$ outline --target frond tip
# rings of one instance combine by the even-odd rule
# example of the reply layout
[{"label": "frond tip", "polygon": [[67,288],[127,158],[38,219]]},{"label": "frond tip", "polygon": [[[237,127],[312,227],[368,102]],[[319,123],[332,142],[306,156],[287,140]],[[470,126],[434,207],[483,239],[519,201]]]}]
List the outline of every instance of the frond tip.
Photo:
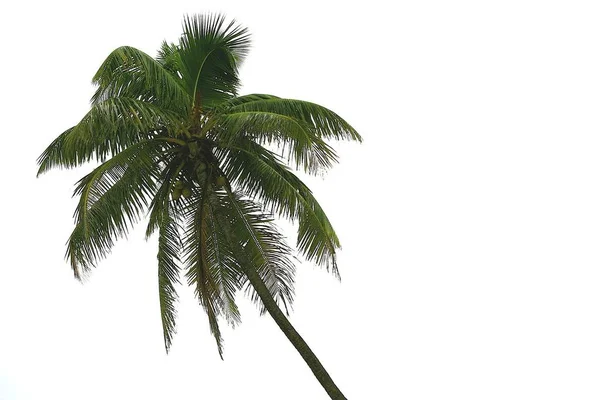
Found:
[{"label": "frond tip", "polygon": [[176,316],[176,311],[175,307],[178,299],[175,286],[180,283],[179,278],[180,273],[179,262],[179,252],[181,247],[177,230],[177,222],[168,210],[165,210],[159,223],[158,260],[158,274],[159,298],[164,339],[167,354],[172,343],[172,339],[176,332],[175,324]]}]

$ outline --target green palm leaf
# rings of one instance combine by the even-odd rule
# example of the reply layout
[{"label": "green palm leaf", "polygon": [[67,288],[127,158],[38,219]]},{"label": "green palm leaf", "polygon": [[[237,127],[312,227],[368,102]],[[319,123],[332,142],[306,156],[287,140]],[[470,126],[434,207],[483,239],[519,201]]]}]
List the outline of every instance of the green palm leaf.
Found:
[{"label": "green palm leaf", "polygon": [[85,273],[100,259],[109,253],[115,239],[125,235],[132,224],[138,220],[154,193],[156,179],[159,174],[159,165],[157,161],[163,153],[164,143],[157,140],[149,140],[135,144],[99,166],[79,181],[74,194],[81,197],[75,213],[76,225],[68,241],[67,254],[76,277],[81,278],[80,266]]},{"label": "green palm leaf", "polygon": [[183,34],[179,42],[180,55],[182,64],[183,78],[187,89],[193,96],[193,104],[198,107],[210,108],[235,95],[239,86],[239,82],[237,69],[245,57],[249,48],[250,40],[249,35],[246,29],[236,25],[234,20],[226,26],[224,15],[209,15],[205,16],[188,17],[184,19]]},{"label": "green palm leaf", "polygon": [[317,135],[310,125],[303,121],[286,115],[264,111],[241,111],[233,112],[218,116],[216,123],[220,128],[214,136],[214,140],[225,146],[236,142],[240,137],[249,138],[259,144],[275,146],[298,168],[302,167],[306,172],[313,173],[329,169],[337,160],[337,156],[334,150]]},{"label": "green palm leaf", "polygon": [[150,237],[157,229],[159,233],[158,244],[158,277],[159,299],[165,346],[167,353],[169,350],[176,331],[176,311],[175,306],[178,298],[175,286],[179,283],[180,269],[179,265],[180,259],[179,255],[182,247],[179,231],[179,220],[181,213],[176,203],[169,201],[172,185],[174,180],[181,168],[179,160],[174,156],[163,170],[158,180],[162,182],[155,194],[149,207],[149,221],[146,233],[146,238]]},{"label": "green palm leaf", "polygon": [[136,99],[120,97],[106,99],[93,105],[91,109],[78,124],[67,130],[51,143],[38,159],[39,168],[38,175],[56,167],[72,168],[89,161],[93,158],[103,161],[110,156],[114,156],[129,146],[154,136],[162,130],[176,130],[180,123],[179,119],[176,114],[162,109],[152,104]]},{"label": "green palm leaf", "polygon": [[220,357],[223,357],[222,337],[218,322],[218,318],[224,308],[223,301],[219,288],[214,276],[214,269],[209,262],[209,218],[210,208],[207,203],[206,186],[204,192],[196,189],[191,201],[187,205],[185,232],[183,238],[183,259],[186,266],[186,275],[189,285],[194,287],[196,296],[207,314],[211,331],[216,341]]},{"label": "green palm leaf", "polygon": [[267,112],[289,117],[307,124],[318,136],[327,139],[362,141],[361,137],[356,130],[336,113],[322,106],[310,102],[291,99],[284,99],[268,95],[252,95],[250,96],[244,96],[248,99],[255,97],[250,101],[245,101],[237,103],[233,102],[231,107],[228,107],[225,112],[227,114],[239,112]]},{"label": "green palm leaf", "polygon": [[[256,270],[276,302],[288,312],[293,302],[295,267],[291,260],[291,249],[285,242],[283,235],[278,231],[273,223],[273,219],[257,204],[249,199],[245,199],[238,193],[227,191],[227,196],[222,195],[221,202],[230,216],[229,224],[234,234],[239,251],[238,258],[242,260],[251,268]],[[255,290],[249,283],[247,277],[243,275],[241,283],[246,285],[246,290],[253,301],[261,306],[260,310],[263,315],[266,311]]]},{"label": "green palm leaf", "polygon": [[230,146],[219,154],[223,164],[223,169],[232,182],[250,197],[256,196],[266,207],[278,215],[291,220],[298,222],[298,231],[297,246],[299,251],[309,260],[325,266],[329,270],[339,277],[335,254],[340,245],[339,240],[328,218],[308,187],[281,162],[277,155],[249,140],[240,140],[236,146]]},{"label": "green palm leaf", "polygon": [[93,81],[98,87],[92,98],[92,105],[113,97],[127,97],[141,100],[155,104],[166,110],[175,112],[184,117],[191,107],[192,98],[183,86],[181,80],[157,61],[145,53],[133,47],[125,46],[116,49],[108,56],[94,76]]},{"label": "green palm leaf", "polygon": [[239,256],[228,240],[224,230],[229,228],[230,215],[224,211],[218,200],[218,196],[216,192],[210,192],[207,204],[209,221],[208,222],[208,230],[207,247],[208,249],[207,260],[211,267],[210,268],[215,281],[220,290],[223,315],[233,328],[242,321],[239,310],[235,300],[236,293],[241,289],[243,282],[243,277],[239,264]]},{"label": "green palm leaf", "polygon": [[172,76],[180,82],[180,83],[184,88],[183,82],[180,77],[182,76],[182,63],[179,46],[174,44],[163,41],[157,55],[156,61],[160,63]]},{"label": "green palm leaf", "polygon": [[180,269],[178,264],[179,260],[179,253],[181,246],[176,218],[167,209],[163,214],[159,224],[158,255],[158,273],[159,299],[165,346],[167,353],[172,343],[172,339],[176,331],[175,327],[176,311],[175,306],[178,298],[175,287],[179,282]]}]

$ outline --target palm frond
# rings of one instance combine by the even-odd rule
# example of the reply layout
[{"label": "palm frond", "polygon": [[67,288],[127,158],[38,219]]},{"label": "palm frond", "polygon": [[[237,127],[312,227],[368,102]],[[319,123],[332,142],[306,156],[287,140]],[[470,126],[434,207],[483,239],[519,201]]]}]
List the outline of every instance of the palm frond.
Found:
[{"label": "palm frond", "polygon": [[222,149],[218,156],[222,160],[223,170],[236,187],[250,197],[257,197],[269,210],[282,217],[298,222],[298,229],[297,248],[307,259],[325,267],[330,270],[339,278],[335,254],[340,245],[339,240],[328,218],[308,187],[284,165],[276,154],[249,140],[240,140],[237,145]]},{"label": "palm frond", "polygon": [[[257,204],[249,199],[245,199],[238,193],[227,190],[227,198],[221,201],[228,210],[228,214],[233,217],[230,221],[232,233],[231,237],[235,238],[238,247],[242,249],[243,255],[237,254],[239,262],[244,262],[251,268],[255,269],[273,297],[279,306],[283,306],[288,313],[292,306],[294,295],[295,266],[291,260],[291,249],[285,242],[285,238],[277,229],[271,217]],[[261,300],[245,275],[243,275],[242,283],[246,285],[246,290],[252,300],[260,306],[261,315],[266,312]]]},{"label": "palm frond", "polygon": [[95,104],[78,124],[62,133],[40,156],[37,161],[39,166],[38,175],[57,167],[72,168],[89,161],[94,157],[100,161],[104,161],[107,157],[116,155],[127,147],[146,139],[153,137],[157,131],[164,129],[175,129],[180,123],[177,116],[154,105],[140,100],[122,97],[120,98],[109,98]]},{"label": "palm frond", "polygon": [[212,139],[225,146],[235,142],[241,137],[249,138],[259,144],[274,146],[279,149],[289,162],[294,163],[296,168],[300,168],[309,173],[317,173],[328,169],[338,160],[335,152],[314,130],[310,125],[303,121],[286,115],[264,111],[238,111],[216,116],[218,128]]},{"label": "palm frond", "polygon": [[147,240],[160,226],[164,215],[172,213],[177,215],[181,213],[180,207],[177,207],[177,204],[170,203],[171,189],[185,163],[177,157],[172,157],[161,172],[159,180],[161,183],[152,200],[149,207],[149,212],[148,223],[145,235]]},{"label": "palm frond", "polygon": [[236,106],[241,105],[252,102],[260,101],[261,100],[280,99],[280,97],[268,94],[249,94],[235,97],[224,101],[220,104],[214,109],[215,113],[224,113],[228,110]]},{"label": "palm frond", "polygon": [[176,332],[176,311],[175,306],[178,299],[175,285],[180,283],[179,253],[182,247],[179,231],[179,220],[181,213],[176,203],[170,201],[171,188],[174,180],[181,168],[181,162],[177,157],[173,157],[161,172],[159,179],[161,183],[154,196],[149,207],[149,220],[146,232],[146,238],[150,237],[157,229],[159,233],[158,244],[158,279],[160,311],[166,352],[168,353],[174,336]]},{"label": "palm frond", "polygon": [[127,234],[129,227],[139,219],[149,200],[154,193],[157,178],[160,172],[160,165],[157,161],[163,153],[164,143],[157,140],[148,140],[133,145],[99,166],[79,181],[76,187],[74,195],[79,195],[80,199],[74,215],[76,224],[68,242],[66,255],[70,262],[76,277],[81,278],[80,266],[86,273],[100,259],[107,255],[116,239]]},{"label": "palm frond", "polygon": [[290,99],[284,99],[268,95],[260,94],[244,96],[247,100],[254,99],[251,101],[243,101],[238,103],[232,102],[232,105],[226,109],[225,113],[250,112],[267,112],[289,117],[302,122],[307,125],[320,137],[326,139],[362,141],[362,138],[354,128],[336,113],[324,107],[317,104],[305,101]]},{"label": "palm frond", "polygon": [[235,301],[235,296],[237,292],[243,285],[243,278],[239,264],[239,259],[223,231],[224,229],[228,229],[228,226],[223,224],[223,220],[228,220],[228,216],[223,214],[223,209],[217,199],[216,193],[209,193],[209,201],[207,202],[209,222],[208,227],[209,234],[207,240],[207,247],[208,249],[207,260],[210,266],[210,270],[212,275],[221,295],[223,315],[231,326],[234,327],[241,322],[241,318],[238,306]]},{"label": "palm frond", "polygon": [[218,322],[218,318],[223,309],[223,300],[209,263],[209,208],[207,204],[206,188],[202,191],[196,189],[187,207],[186,225],[183,237],[183,259],[186,266],[186,275],[189,285],[194,287],[196,296],[207,314],[211,332],[215,339],[220,357],[223,358],[223,342]]},{"label": "palm frond", "polygon": [[116,49],[108,56],[94,76],[93,81],[98,87],[92,98],[92,105],[112,97],[127,97],[141,100],[155,104],[166,110],[170,110],[182,116],[187,115],[191,104],[192,98],[182,85],[182,81],[174,74],[164,67],[161,63],[142,51],[130,46],[124,46]]},{"label": "palm frond", "polygon": [[240,27],[233,20],[226,26],[224,15],[189,16],[184,19],[182,36],[179,43],[179,48],[183,70],[183,77],[188,91],[193,97],[193,104],[198,107],[210,108],[235,95],[239,86],[238,68],[248,52],[250,41],[248,30]]},{"label": "palm frond", "polygon": [[156,59],[158,62],[178,80],[182,80],[182,62],[179,50],[179,46],[175,44],[163,41],[158,51]]},{"label": "palm frond", "polygon": [[76,151],[68,155],[64,154],[65,141],[72,133],[77,126],[77,125],[68,129],[62,133],[55,139],[51,143],[42,153],[37,159],[38,169],[37,175],[38,177],[49,170],[57,167],[70,168],[78,166],[90,160],[94,150],[86,152],[84,156],[81,151]]},{"label": "palm frond", "polygon": [[168,352],[172,343],[172,339],[176,331],[176,311],[175,306],[178,298],[175,287],[179,282],[180,269],[178,264],[181,245],[176,217],[172,213],[167,206],[163,213],[159,225],[158,254],[158,275],[159,299],[165,346],[165,350]]}]

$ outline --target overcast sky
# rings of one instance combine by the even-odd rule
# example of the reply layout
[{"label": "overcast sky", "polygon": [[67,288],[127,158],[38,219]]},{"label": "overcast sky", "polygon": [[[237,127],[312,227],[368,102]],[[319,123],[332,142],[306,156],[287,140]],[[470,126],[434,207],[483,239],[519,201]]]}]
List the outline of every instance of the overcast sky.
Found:
[{"label": "overcast sky", "polygon": [[328,398],[306,365],[269,316],[259,317],[254,305],[241,299],[243,323],[236,330],[225,329],[225,361],[220,360],[205,317],[189,289],[182,289],[177,333],[169,356],[164,351],[157,293],[156,240],[143,241],[143,224],[118,245],[84,285],[74,280],[64,257],[65,243],[73,226],[73,185],[92,165],[71,171],[53,171],[36,180],[36,158],[57,134],[78,122],[88,108],[93,74],[111,50],[128,44],[153,55],[163,39],[177,41],[183,14],[221,11],[248,27],[253,34],[253,47],[241,71],[242,93],[264,93],[313,101],[338,112],[364,136],[364,144],[335,143],[342,160],[326,177],[307,179],[338,232],[343,248],[339,256],[342,283],[308,262],[298,265],[296,308],[291,319],[349,399],[600,399],[600,139],[600,13],[596,1],[428,1],[355,3],[319,1],[118,1],[72,2],[56,0],[0,5],[2,140],[0,166],[2,176],[0,278],[0,400],[210,399],[315,400]]}]

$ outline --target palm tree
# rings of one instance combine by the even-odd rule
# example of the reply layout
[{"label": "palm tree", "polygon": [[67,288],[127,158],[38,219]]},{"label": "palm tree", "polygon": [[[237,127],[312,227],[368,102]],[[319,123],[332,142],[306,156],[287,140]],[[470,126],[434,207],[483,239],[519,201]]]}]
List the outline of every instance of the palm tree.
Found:
[{"label": "palm tree", "polygon": [[250,42],[247,30],[233,22],[226,24],[223,15],[185,17],[182,36],[177,44],[163,42],[156,59],[133,47],[120,47],[113,51],[102,64],[93,79],[97,89],[91,100],[91,109],[80,122],[57,137],[38,159],[39,175],[53,168],[72,168],[94,159],[101,164],[77,183],[75,193],[80,198],[75,214],[75,227],[68,241],[66,255],[76,278],[82,279],[98,261],[107,255],[116,239],[126,235],[129,228],[148,212],[147,237],[158,232],[158,287],[165,347],[168,352],[175,330],[176,285],[185,276],[205,311],[221,357],[223,345],[218,322],[223,318],[234,327],[241,320],[235,300],[237,292],[244,288],[263,313],[268,312],[301,355],[332,399],[345,399],[317,358],[286,317],[294,296],[294,267],[292,252],[273,222],[274,215],[294,221],[298,225],[297,249],[303,256],[337,275],[336,252],[340,243],[326,215],[308,187],[293,173],[291,167],[313,174],[328,170],[338,159],[327,139],[362,141],[360,135],[336,113],[313,103],[262,94],[238,96],[238,68],[248,52]]}]

